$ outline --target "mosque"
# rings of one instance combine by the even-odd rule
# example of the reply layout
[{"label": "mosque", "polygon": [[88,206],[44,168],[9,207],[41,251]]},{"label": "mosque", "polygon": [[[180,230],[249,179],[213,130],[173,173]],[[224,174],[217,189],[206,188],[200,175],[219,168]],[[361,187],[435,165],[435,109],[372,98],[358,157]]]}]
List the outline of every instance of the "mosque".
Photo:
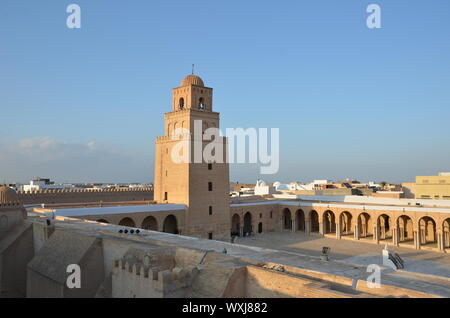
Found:
[{"label": "mosque", "polygon": [[[318,258],[235,244],[232,238],[274,232],[303,232],[308,235],[419,249],[429,249],[444,253],[450,250],[450,206],[440,205],[432,200],[387,200],[380,198],[361,197],[356,200],[339,201],[334,198],[308,198],[272,193],[247,197],[230,198],[229,167],[227,160],[227,140],[223,136],[214,141],[218,147],[223,147],[223,159],[218,162],[209,160],[174,162],[173,153],[182,138],[186,137],[188,153],[192,156],[195,147],[205,148],[206,142],[195,143],[195,134],[204,134],[209,127],[220,128],[220,114],[213,109],[213,89],[206,86],[199,76],[192,74],[183,78],[179,87],[172,89],[172,110],[164,114],[164,135],[156,138],[154,177],[154,203],[131,202],[119,205],[87,206],[82,202],[68,202],[52,207],[32,207],[23,204],[14,190],[6,186],[0,187],[0,295],[6,297],[388,297],[450,297],[450,285],[433,294],[433,288],[401,287],[393,275],[390,282],[374,290],[365,285],[366,268],[347,265],[331,261],[324,263]],[[82,287],[73,289],[67,287],[67,267],[71,264],[78,264],[81,268]],[[196,120],[203,122],[200,133],[194,129]],[[183,129],[185,136],[176,135],[179,128]],[[61,192],[53,191],[52,196],[58,196]]]}]

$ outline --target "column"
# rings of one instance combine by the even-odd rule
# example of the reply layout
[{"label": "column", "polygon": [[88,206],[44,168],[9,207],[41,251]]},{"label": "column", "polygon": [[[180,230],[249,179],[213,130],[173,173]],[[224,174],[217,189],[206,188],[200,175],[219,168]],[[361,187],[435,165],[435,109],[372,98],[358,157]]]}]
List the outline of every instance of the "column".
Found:
[{"label": "column", "polygon": [[426,243],[426,234],[425,229],[421,229],[419,228],[418,234],[420,245],[425,245]]},{"label": "column", "polygon": [[399,244],[399,235],[398,230],[397,228],[393,228],[392,230],[393,244],[394,246],[398,246]]},{"label": "column", "polygon": [[443,241],[443,237],[442,233],[438,233],[437,236],[437,246],[439,251],[444,251]]},{"label": "column", "polygon": [[448,242],[450,237],[450,233],[446,232],[445,231],[442,235],[442,243],[443,249],[445,252],[446,246],[448,246]]},{"label": "column", "polygon": [[418,231],[413,231],[414,245],[415,249],[420,249],[420,236]]},{"label": "column", "polygon": [[296,221],[294,217],[291,221],[292,222],[291,226],[292,224],[292,232],[296,232]]},{"label": "column", "polygon": [[380,231],[379,227],[375,225],[373,228],[373,236],[374,240],[377,244],[379,243]]},{"label": "column", "polygon": [[305,233],[306,235],[310,235],[311,229],[311,222],[307,220],[305,220]]},{"label": "column", "polygon": [[360,236],[359,231],[359,226],[357,225],[355,225],[354,234],[354,238],[357,240],[359,240]]},{"label": "column", "polygon": [[319,231],[321,235],[324,235],[324,223],[322,222],[323,223],[319,223]]},{"label": "column", "polygon": [[240,232],[240,237],[243,237],[244,235],[244,229],[241,225],[239,232]]},{"label": "column", "polygon": [[336,237],[337,239],[341,239],[341,232],[340,223],[338,223],[340,222],[336,223]]}]

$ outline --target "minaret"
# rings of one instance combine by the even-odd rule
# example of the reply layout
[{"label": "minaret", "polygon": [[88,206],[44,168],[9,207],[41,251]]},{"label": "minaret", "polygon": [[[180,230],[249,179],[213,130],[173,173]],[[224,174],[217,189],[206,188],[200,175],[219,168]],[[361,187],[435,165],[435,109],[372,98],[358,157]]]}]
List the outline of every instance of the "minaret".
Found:
[{"label": "minaret", "polygon": [[[172,111],[164,114],[164,136],[156,138],[156,149],[154,187],[154,199],[159,203],[175,203],[187,205],[188,209],[185,217],[184,228],[180,228],[181,234],[207,238],[227,240],[230,236],[229,193],[229,167],[226,161],[227,149],[226,137],[211,138],[223,150],[219,160],[211,160],[202,156],[203,150],[211,144],[211,140],[204,140],[211,128],[220,128],[220,122],[219,113],[213,111],[213,89],[205,86],[203,81],[198,75],[190,74],[183,79],[180,86],[172,90]],[[182,142],[186,146],[179,151]],[[185,159],[180,161],[180,156]]]}]

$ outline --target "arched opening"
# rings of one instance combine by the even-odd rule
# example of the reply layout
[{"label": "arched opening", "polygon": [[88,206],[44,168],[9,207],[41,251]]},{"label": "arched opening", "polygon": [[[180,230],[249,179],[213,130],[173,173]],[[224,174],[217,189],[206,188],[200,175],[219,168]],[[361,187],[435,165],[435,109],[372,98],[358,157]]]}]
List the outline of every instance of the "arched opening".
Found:
[{"label": "arched opening", "polygon": [[248,235],[248,234],[252,233],[252,216],[250,212],[247,212],[244,216],[244,229],[243,227],[244,236]]},{"label": "arched opening", "polygon": [[261,221],[258,225],[258,233],[262,233],[263,231],[263,224]]},{"label": "arched opening", "polygon": [[231,236],[240,236],[240,217],[238,214],[234,214],[232,218]]},{"label": "arched opening", "polygon": [[333,212],[329,210],[328,210],[324,213],[323,217],[324,227],[324,234],[329,234],[336,233],[336,229],[335,216]]},{"label": "arched opening", "polygon": [[419,231],[420,245],[424,246],[429,245],[436,245],[437,241],[436,225],[435,221],[430,217],[427,216],[423,217],[419,220]]},{"label": "arched opening", "polygon": [[175,234],[178,234],[177,220],[175,216],[174,215],[170,215],[166,217],[163,224],[163,232]]},{"label": "arched opening", "polygon": [[104,219],[100,219],[95,222],[102,223],[108,224],[109,222],[106,220]]},{"label": "arched opening", "polygon": [[305,231],[305,215],[303,211],[304,210],[299,209],[296,213],[297,219],[297,230],[300,231]]},{"label": "arched opening", "polygon": [[413,244],[414,238],[413,228],[413,224],[412,220],[409,216],[403,215],[398,218],[397,223],[399,238],[399,242],[408,243],[409,243]]},{"label": "arched opening", "polygon": [[181,110],[185,108],[184,98],[180,98],[179,101],[179,109]]},{"label": "arched opening", "polygon": [[202,110],[206,109],[205,108],[204,99],[201,97],[199,100],[198,108]]},{"label": "arched opening", "polygon": [[450,248],[450,217],[443,222],[443,244],[444,248]]},{"label": "arched opening", "polygon": [[311,232],[319,232],[319,218],[318,213],[314,210],[313,209],[310,213],[310,220]]},{"label": "arched opening", "polygon": [[354,234],[353,231],[352,220],[352,216],[349,212],[345,211],[340,214],[340,221],[341,235],[344,236],[350,236]]},{"label": "arched opening", "polygon": [[180,136],[180,131],[178,131],[179,129],[179,124],[176,122],[174,122],[173,127],[173,132],[171,137],[175,139],[178,139]]},{"label": "arched opening", "polygon": [[385,240],[392,240],[392,228],[391,219],[388,215],[384,214],[383,214],[378,217],[377,224],[377,225],[379,232],[379,239],[380,241]]},{"label": "arched opening", "polygon": [[141,227],[143,229],[155,231],[158,231],[158,226],[156,218],[152,216],[147,216],[143,221]]},{"label": "arched opening", "polygon": [[365,213],[361,213],[358,217],[358,225],[359,237],[362,238],[368,238],[373,236],[373,226],[372,222],[371,217],[368,213],[364,212]]},{"label": "arched opening", "polygon": [[119,223],[119,225],[129,227],[135,227],[135,223],[134,220],[129,217],[126,217],[122,219]]},{"label": "arched opening", "polygon": [[283,211],[283,229],[286,230],[292,230],[292,222],[291,213],[289,209],[287,208],[286,207]]}]

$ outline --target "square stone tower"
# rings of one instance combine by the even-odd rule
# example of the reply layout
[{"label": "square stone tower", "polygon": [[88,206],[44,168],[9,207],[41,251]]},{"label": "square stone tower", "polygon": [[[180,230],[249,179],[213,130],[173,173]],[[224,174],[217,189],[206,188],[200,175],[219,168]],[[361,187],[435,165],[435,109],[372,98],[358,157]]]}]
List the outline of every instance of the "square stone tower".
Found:
[{"label": "square stone tower", "polygon": [[[184,204],[188,206],[184,227],[180,226],[179,231],[184,235],[221,240],[228,240],[230,236],[229,187],[229,168],[227,160],[227,141],[225,137],[208,135],[220,127],[219,113],[212,111],[212,97],[213,89],[205,86],[201,78],[193,74],[185,77],[180,86],[172,90],[172,111],[165,114],[164,136],[156,138],[156,150],[154,182],[154,199],[159,203],[171,203]],[[215,156],[203,156],[204,151]],[[214,151],[209,150],[215,147]]]}]

